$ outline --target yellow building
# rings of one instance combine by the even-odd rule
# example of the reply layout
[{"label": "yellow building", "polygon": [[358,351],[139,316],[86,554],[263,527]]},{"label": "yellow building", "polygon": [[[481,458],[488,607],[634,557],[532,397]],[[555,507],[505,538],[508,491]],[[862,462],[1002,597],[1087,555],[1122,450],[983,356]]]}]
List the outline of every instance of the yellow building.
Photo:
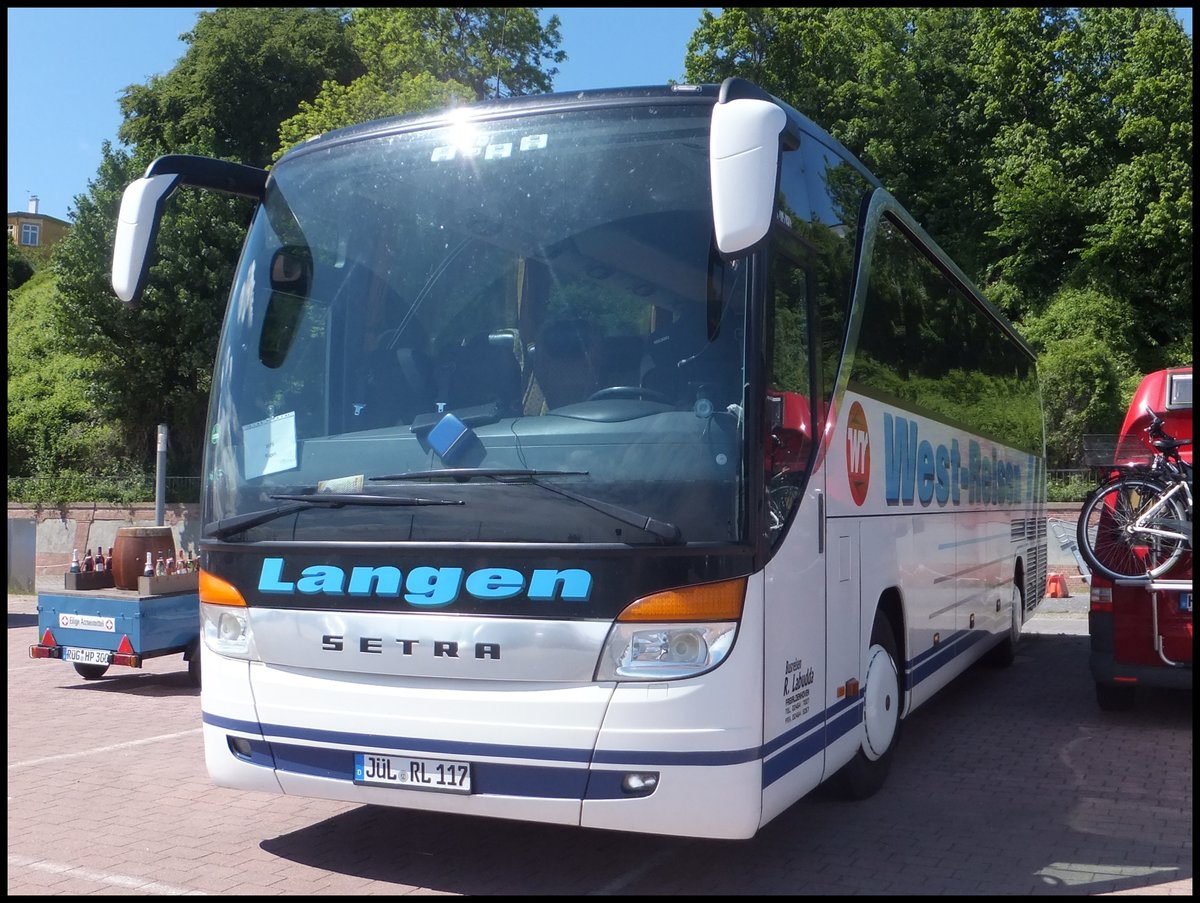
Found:
[{"label": "yellow building", "polygon": [[24,249],[48,249],[62,240],[72,226],[67,222],[38,212],[38,196],[32,196],[29,201],[29,208],[27,212],[8,212],[8,231],[15,245]]}]

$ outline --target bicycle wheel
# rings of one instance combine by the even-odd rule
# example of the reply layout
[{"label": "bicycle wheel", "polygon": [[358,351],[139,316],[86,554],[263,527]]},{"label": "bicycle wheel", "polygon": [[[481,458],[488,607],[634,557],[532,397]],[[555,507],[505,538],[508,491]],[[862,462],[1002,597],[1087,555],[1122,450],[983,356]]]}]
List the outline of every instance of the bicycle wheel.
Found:
[{"label": "bicycle wheel", "polygon": [[[1186,546],[1180,526],[1187,521],[1181,504],[1174,498],[1162,499],[1161,495],[1169,489],[1168,485],[1147,477],[1126,475],[1101,485],[1089,494],[1081,511],[1077,532],[1079,549],[1092,569],[1111,579],[1158,577],[1171,568],[1180,557]],[[1170,536],[1154,535],[1146,531],[1145,527],[1171,532]],[[1138,520],[1146,516],[1140,530]]]}]

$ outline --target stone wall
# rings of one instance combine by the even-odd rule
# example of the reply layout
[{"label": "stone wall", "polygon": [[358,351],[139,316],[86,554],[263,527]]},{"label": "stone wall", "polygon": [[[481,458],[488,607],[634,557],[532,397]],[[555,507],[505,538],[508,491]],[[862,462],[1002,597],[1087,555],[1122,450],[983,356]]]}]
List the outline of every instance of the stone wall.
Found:
[{"label": "stone wall", "polygon": [[[81,503],[55,508],[43,508],[9,503],[9,589],[24,586],[30,573],[35,579],[66,572],[69,568],[73,549],[78,549],[81,560],[89,549],[103,548],[106,554],[114,544],[119,528],[129,526],[157,526],[155,504],[151,502],[137,505],[119,505],[100,503]],[[166,505],[162,525],[172,528],[177,548],[196,552],[200,531],[199,504]],[[34,543],[27,542],[30,532],[34,538]]]}]

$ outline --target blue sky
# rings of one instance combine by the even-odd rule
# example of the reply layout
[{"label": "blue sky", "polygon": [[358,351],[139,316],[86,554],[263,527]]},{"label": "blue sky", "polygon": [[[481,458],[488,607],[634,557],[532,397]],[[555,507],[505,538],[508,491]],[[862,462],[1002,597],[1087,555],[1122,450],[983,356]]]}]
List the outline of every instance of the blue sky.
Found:
[{"label": "blue sky", "polygon": [[[123,89],[169,71],[187,48],[177,37],[192,27],[198,9],[66,8],[8,8],[8,211],[25,211],[31,195],[39,197],[39,212],[70,221],[76,195],[85,194],[99,167],[101,141],[114,141],[121,120],[118,101]],[[544,13],[560,15],[561,48],[569,57],[554,82],[557,90],[664,83],[681,79],[686,46],[699,21],[701,8],[544,8]],[[1176,9],[1191,35],[1191,8]]]}]

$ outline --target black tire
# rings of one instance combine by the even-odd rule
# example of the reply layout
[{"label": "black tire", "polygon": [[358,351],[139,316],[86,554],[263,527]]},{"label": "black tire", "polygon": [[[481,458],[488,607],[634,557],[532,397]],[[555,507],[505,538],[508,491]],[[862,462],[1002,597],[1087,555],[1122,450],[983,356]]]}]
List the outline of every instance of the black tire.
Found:
[{"label": "black tire", "polygon": [[[1126,530],[1169,486],[1146,476],[1123,476],[1103,484],[1089,493],[1081,510],[1077,530],[1078,548],[1092,570],[1110,579],[1157,577],[1169,570],[1180,558],[1186,546],[1182,538],[1133,536]],[[1187,523],[1187,516],[1177,499],[1169,498],[1157,519],[1170,520],[1178,524]]]},{"label": "black tire", "polygon": [[73,666],[79,675],[85,679],[91,680],[98,679],[104,676],[109,669],[108,665],[91,664],[75,662]]},{"label": "black tire", "polygon": [[884,785],[899,740],[901,723],[900,712],[902,700],[895,635],[888,617],[881,611],[876,614],[868,653],[866,675],[863,687],[864,725],[862,746],[834,778],[838,794],[847,799],[862,800],[874,795]]},{"label": "black tire", "polygon": [[198,688],[201,687],[201,653],[199,647],[194,647],[189,650],[187,659],[188,669],[188,677],[191,685]]},{"label": "black tire", "polygon": [[1023,622],[1024,602],[1024,591],[1018,576],[1012,584],[1011,619],[1009,630],[1005,638],[985,654],[983,662],[994,667],[1010,667],[1015,660],[1022,634],[1021,630]]},{"label": "black tire", "polygon": [[1105,711],[1127,711],[1134,705],[1136,688],[1130,685],[1103,683],[1096,682],[1096,697],[1100,708]]}]

